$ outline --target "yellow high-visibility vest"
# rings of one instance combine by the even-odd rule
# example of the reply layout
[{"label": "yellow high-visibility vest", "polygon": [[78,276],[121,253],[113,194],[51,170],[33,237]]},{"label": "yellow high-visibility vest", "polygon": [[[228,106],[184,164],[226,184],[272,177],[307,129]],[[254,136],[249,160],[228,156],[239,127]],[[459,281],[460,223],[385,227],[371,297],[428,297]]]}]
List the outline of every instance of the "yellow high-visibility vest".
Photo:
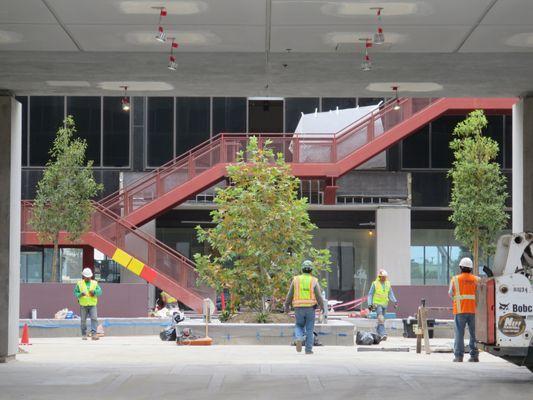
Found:
[{"label": "yellow high-visibility vest", "polygon": [[293,302],[292,300],[293,307],[310,307],[316,305],[317,301],[314,292],[314,288],[318,281],[316,278],[309,274],[303,274],[293,278]]},{"label": "yellow high-visibility vest", "polygon": [[162,291],[161,294],[161,298],[164,303],[167,304],[177,303],[177,299],[173,297],[164,291]]},{"label": "yellow high-visibility vest", "polygon": [[388,305],[389,299],[389,295],[391,288],[390,281],[386,280],[384,286],[381,282],[378,277],[374,282],[373,304],[378,305],[385,307]]},{"label": "yellow high-visibility vest", "polygon": [[98,301],[97,296],[90,296],[89,293],[91,291],[95,291],[98,285],[97,281],[93,280],[90,281],[89,289],[88,290],[84,280],[77,281],[77,286],[79,290],[85,296],[80,296],[78,300],[81,306],[93,306],[97,305]]}]

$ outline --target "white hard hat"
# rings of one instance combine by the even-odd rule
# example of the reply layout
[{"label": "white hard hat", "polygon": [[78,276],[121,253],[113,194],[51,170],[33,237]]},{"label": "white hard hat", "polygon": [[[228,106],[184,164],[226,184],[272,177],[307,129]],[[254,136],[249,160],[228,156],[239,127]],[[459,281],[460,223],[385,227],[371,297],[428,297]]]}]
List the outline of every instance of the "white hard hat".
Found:
[{"label": "white hard hat", "polygon": [[379,276],[387,277],[388,275],[387,271],[383,269],[380,269],[378,273],[378,277]]},{"label": "white hard hat", "polygon": [[93,273],[91,269],[89,268],[84,268],[82,272],[82,276],[86,278],[91,278],[93,275]]},{"label": "white hard hat", "polygon": [[461,267],[469,268],[472,269],[473,267],[473,263],[471,259],[467,257],[465,257],[460,260],[459,265]]}]

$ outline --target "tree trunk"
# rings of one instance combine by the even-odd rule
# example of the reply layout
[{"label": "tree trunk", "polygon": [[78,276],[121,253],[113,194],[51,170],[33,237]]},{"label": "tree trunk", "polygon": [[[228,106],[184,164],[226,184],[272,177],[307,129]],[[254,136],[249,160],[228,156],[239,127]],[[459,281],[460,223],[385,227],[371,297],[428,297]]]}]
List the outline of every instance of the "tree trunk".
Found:
[{"label": "tree trunk", "polygon": [[479,233],[476,229],[475,237],[474,238],[473,259],[474,257],[473,264],[473,274],[477,276],[478,274],[479,276]]},{"label": "tree trunk", "polygon": [[54,282],[58,282],[58,260],[59,246],[58,244],[59,240],[59,236],[57,233],[54,239],[53,255],[51,270],[51,281]]}]

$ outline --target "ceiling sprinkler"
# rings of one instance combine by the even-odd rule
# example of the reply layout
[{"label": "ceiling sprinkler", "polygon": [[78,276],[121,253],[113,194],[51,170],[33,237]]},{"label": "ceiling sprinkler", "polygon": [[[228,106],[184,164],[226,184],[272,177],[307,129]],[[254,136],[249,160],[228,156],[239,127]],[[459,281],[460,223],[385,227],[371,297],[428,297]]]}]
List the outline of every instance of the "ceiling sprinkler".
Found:
[{"label": "ceiling sprinkler", "polygon": [[376,10],[378,26],[376,33],[374,33],[373,39],[373,43],[377,45],[385,43],[385,38],[381,24],[381,12],[383,9],[383,7],[372,7],[371,10]]}]

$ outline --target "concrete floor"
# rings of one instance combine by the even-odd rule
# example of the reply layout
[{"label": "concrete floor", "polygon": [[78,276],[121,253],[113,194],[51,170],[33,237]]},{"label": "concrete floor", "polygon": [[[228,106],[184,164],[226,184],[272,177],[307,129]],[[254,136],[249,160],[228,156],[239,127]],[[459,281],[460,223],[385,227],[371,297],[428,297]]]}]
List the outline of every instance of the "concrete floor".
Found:
[{"label": "concrete floor", "polygon": [[[408,352],[357,352],[356,347],[317,347],[314,355],[297,354],[290,346],[239,346],[179,347],[170,342],[162,342],[156,337],[108,337],[96,342],[85,342],[78,338],[35,339],[27,354],[19,354],[16,362],[0,365],[0,399],[129,399],[307,399],[374,399],[378,398],[411,399],[509,399],[516,400],[533,398],[533,374],[524,368],[517,367],[482,352],[480,364],[453,364],[449,353],[417,354],[412,350]],[[386,346],[412,347],[415,340],[399,338],[386,341]],[[447,339],[435,339],[432,344],[450,343]]]}]

